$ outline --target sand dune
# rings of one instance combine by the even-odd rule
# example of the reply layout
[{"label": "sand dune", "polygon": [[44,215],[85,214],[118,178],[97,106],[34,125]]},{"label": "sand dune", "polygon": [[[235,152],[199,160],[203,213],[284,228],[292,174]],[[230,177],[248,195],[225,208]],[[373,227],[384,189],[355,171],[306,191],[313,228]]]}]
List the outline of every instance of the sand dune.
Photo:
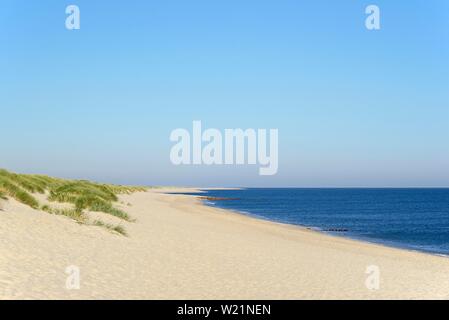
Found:
[{"label": "sand dune", "polygon": [[[383,247],[325,235],[300,228],[258,220],[226,211],[204,206],[193,196],[165,194],[163,189],[121,196],[122,202],[133,204],[125,209],[137,222],[122,222],[128,232],[128,237],[114,234],[103,228],[78,224],[68,218],[37,211],[11,200],[2,204],[3,209],[0,213],[0,299],[217,299],[316,299],[449,298],[449,258]],[[80,271],[80,289],[66,289],[67,266],[77,266]],[[378,266],[380,273],[380,288],[371,291],[366,285],[368,266]],[[170,192],[183,190],[169,188]]]}]

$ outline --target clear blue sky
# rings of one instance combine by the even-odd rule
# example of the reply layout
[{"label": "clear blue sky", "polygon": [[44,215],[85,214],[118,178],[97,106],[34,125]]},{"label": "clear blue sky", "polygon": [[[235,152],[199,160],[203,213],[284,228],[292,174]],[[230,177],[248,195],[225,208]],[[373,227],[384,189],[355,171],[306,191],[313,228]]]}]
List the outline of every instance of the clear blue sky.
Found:
[{"label": "clear blue sky", "polygon": [[[0,166],[11,170],[123,183],[217,186],[449,186],[449,0],[416,1],[301,1],[297,0],[155,1],[105,1],[101,0],[43,1],[2,0],[0,4],[0,79],[1,137]],[[193,120],[202,120],[204,127],[227,128],[279,128],[279,173],[274,176],[258,176],[258,166],[226,167],[175,167],[169,161],[170,132],[177,127],[190,128]],[[381,31],[368,31],[365,27],[365,6],[376,3],[381,9]],[[81,11],[81,29],[76,31],[65,30],[65,6],[77,4]]]}]

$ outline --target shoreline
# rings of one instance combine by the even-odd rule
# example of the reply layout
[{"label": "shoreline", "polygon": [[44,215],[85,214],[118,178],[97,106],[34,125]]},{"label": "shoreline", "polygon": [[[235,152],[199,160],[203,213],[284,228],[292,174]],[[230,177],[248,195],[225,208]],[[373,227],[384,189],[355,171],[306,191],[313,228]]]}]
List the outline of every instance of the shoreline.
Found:
[{"label": "shoreline", "polygon": [[[420,250],[411,248],[392,245],[385,243],[367,240],[363,238],[359,238],[348,236],[343,235],[322,230],[318,227],[311,227],[303,225],[286,223],[281,221],[271,220],[267,218],[246,212],[233,209],[227,209],[212,205],[204,203],[203,205],[218,209],[221,209],[233,214],[239,215],[254,219],[274,223],[272,224],[282,225],[286,227],[295,227],[302,231],[306,231],[315,232],[322,235],[349,240],[382,247],[392,249],[408,251],[414,253],[420,253],[422,254],[440,257],[449,258],[449,254],[435,253],[428,251]],[[206,202],[208,200],[202,200]]]},{"label": "shoreline", "polygon": [[[123,222],[129,237],[117,235],[98,227],[79,225],[66,217],[53,216],[10,201],[0,213],[0,299],[250,299],[446,299],[449,295],[449,262],[446,257],[388,247],[325,234],[302,227],[259,219],[224,209],[208,206],[195,196],[171,193],[175,188],[159,188],[120,197],[130,215],[136,222]],[[79,267],[81,274],[80,290],[68,290],[65,286],[67,278],[66,268],[73,265]],[[368,289],[366,282],[372,274],[366,272],[373,266],[378,267],[380,274],[380,288]],[[193,192],[198,189],[177,188],[177,192]]]},{"label": "shoreline", "polygon": [[[235,214],[258,220],[265,221],[280,225],[283,225],[287,227],[297,227],[299,230],[316,232],[323,235],[350,240],[392,249],[401,250],[417,253],[446,258],[449,258],[449,254],[446,254],[417,249],[400,245],[396,245],[393,243],[377,241],[371,241],[362,237],[358,238],[356,236],[352,237],[346,235],[329,232],[322,230],[318,227],[309,226],[273,220],[250,212],[240,211],[236,209],[224,208],[214,204],[208,204],[206,200],[200,198],[202,196],[185,193],[177,193],[190,196],[197,197],[200,202],[205,206],[226,211]],[[246,188],[220,188],[203,188],[199,189],[193,188],[195,192],[202,193],[208,190],[241,190]]]},{"label": "shoreline", "polygon": [[[313,232],[325,236],[342,239],[355,242],[362,243],[369,245],[379,246],[383,248],[405,251],[412,253],[416,253],[438,257],[449,258],[449,255],[429,252],[430,251],[423,251],[416,249],[391,245],[384,243],[372,241],[369,241],[365,239],[347,236],[342,235],[321,230],[317,227],[311,227],[303,225],[283,222],[274,220],[253,214],[249,212],[240,211],[235,209],[224,208],[210,204],[205,203],[209,200],[200,199],[201,196],[199,196],[183,193],[177,193],[182,194],[189,196],[197,197],[202,206],[210,207],[221,211],[225,211],[221,213],[228,214],[232,214],[260,221],[271,223],[275,225],[282,226],[288,228],[296,228],[300,231]],[[212,189],[209,188],[205,189],[201,189],[199,192],[202,190],[228,190],[230,189],[214,188]],[[234,190],[238,190],[241,188],[231,189]]]}]

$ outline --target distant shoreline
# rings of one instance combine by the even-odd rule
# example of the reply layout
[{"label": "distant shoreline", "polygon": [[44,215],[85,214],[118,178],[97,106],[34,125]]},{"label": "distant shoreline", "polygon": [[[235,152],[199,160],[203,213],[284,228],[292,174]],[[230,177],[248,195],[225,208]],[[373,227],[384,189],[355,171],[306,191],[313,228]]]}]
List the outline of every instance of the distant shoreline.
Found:
[{"label": "distant shoreline", "polygon": [[[251,209],[240,208],[224,206],[220,205],[223,199],[207,199],[208,195],[200,196],[205,199],[201,199],[205,205],[213,207],[232,211],[232,212],[257,219],[294,226],[322,233],[327,235],[349,239],[382,246],[415,252],[430,254],[436,256],[449,257],[448,253],[434,251],[423,248],[417,248],[412,245],[405,243],[400,243],[384,239],[368,238],[352,233],[345,228],[335,228],[316,225],[308,225],[301,223],[288,222],[281,219],[277,219],[251,212]],[[199,192],[206,192],[212,190],[246,190],[250,189],[257,190],[292,190],[296,189],[303,190],[339,190],[343,189],[352,190],[408,190],[412,189],[417,190],[445,190],[449,188],[210,188],[202,188]],[[232,195],[230,199],[235,200],[239,200],[237,195]],[[208,196],[214,198],[214,194]]]},{"label": "distant shoreline", "polygon": [[341,238],[358,242],[385,247],[388,248],[407,251],[417,253],[447,258],[449,258],[449,254],[443,254],[437,253],[405,247],[398,246],[398,245],[382,243],[383,242],[370,241],[366,239],[348,236],[343,233],[340,234],[329,231],[323,230],[318,227],[311,227],[303,225],[283,222],[279,221],[272,220],[246,212],[232,209],[224,209],[214,204],[208,204],[208,200],[204,200],[200,199],[203,203],[203,205],[211,207],[228,211],[230,213],[239,215],[255,219],[289,227],[294,227],[298,228],[303,231],[309,231],[332,237]]}]

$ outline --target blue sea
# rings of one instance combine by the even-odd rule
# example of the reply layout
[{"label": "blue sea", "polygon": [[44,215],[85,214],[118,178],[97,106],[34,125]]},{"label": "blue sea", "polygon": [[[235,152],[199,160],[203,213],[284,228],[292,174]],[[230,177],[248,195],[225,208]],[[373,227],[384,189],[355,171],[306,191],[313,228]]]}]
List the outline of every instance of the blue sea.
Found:
[{"label": "blue sea", "polygon": [[416,188],[404,189],[306,189],[302,188],[268,189],[261,189],[255,188],[238,190],[206,190],[203,196],[223,198],[231,198],[231,200],[220,200],[204,201],[209,205],[232,210],[252,216],[273,221],[303,226],[341,236],[397,247],[427,252],[437,254],[449,255],[449,189]]}]

